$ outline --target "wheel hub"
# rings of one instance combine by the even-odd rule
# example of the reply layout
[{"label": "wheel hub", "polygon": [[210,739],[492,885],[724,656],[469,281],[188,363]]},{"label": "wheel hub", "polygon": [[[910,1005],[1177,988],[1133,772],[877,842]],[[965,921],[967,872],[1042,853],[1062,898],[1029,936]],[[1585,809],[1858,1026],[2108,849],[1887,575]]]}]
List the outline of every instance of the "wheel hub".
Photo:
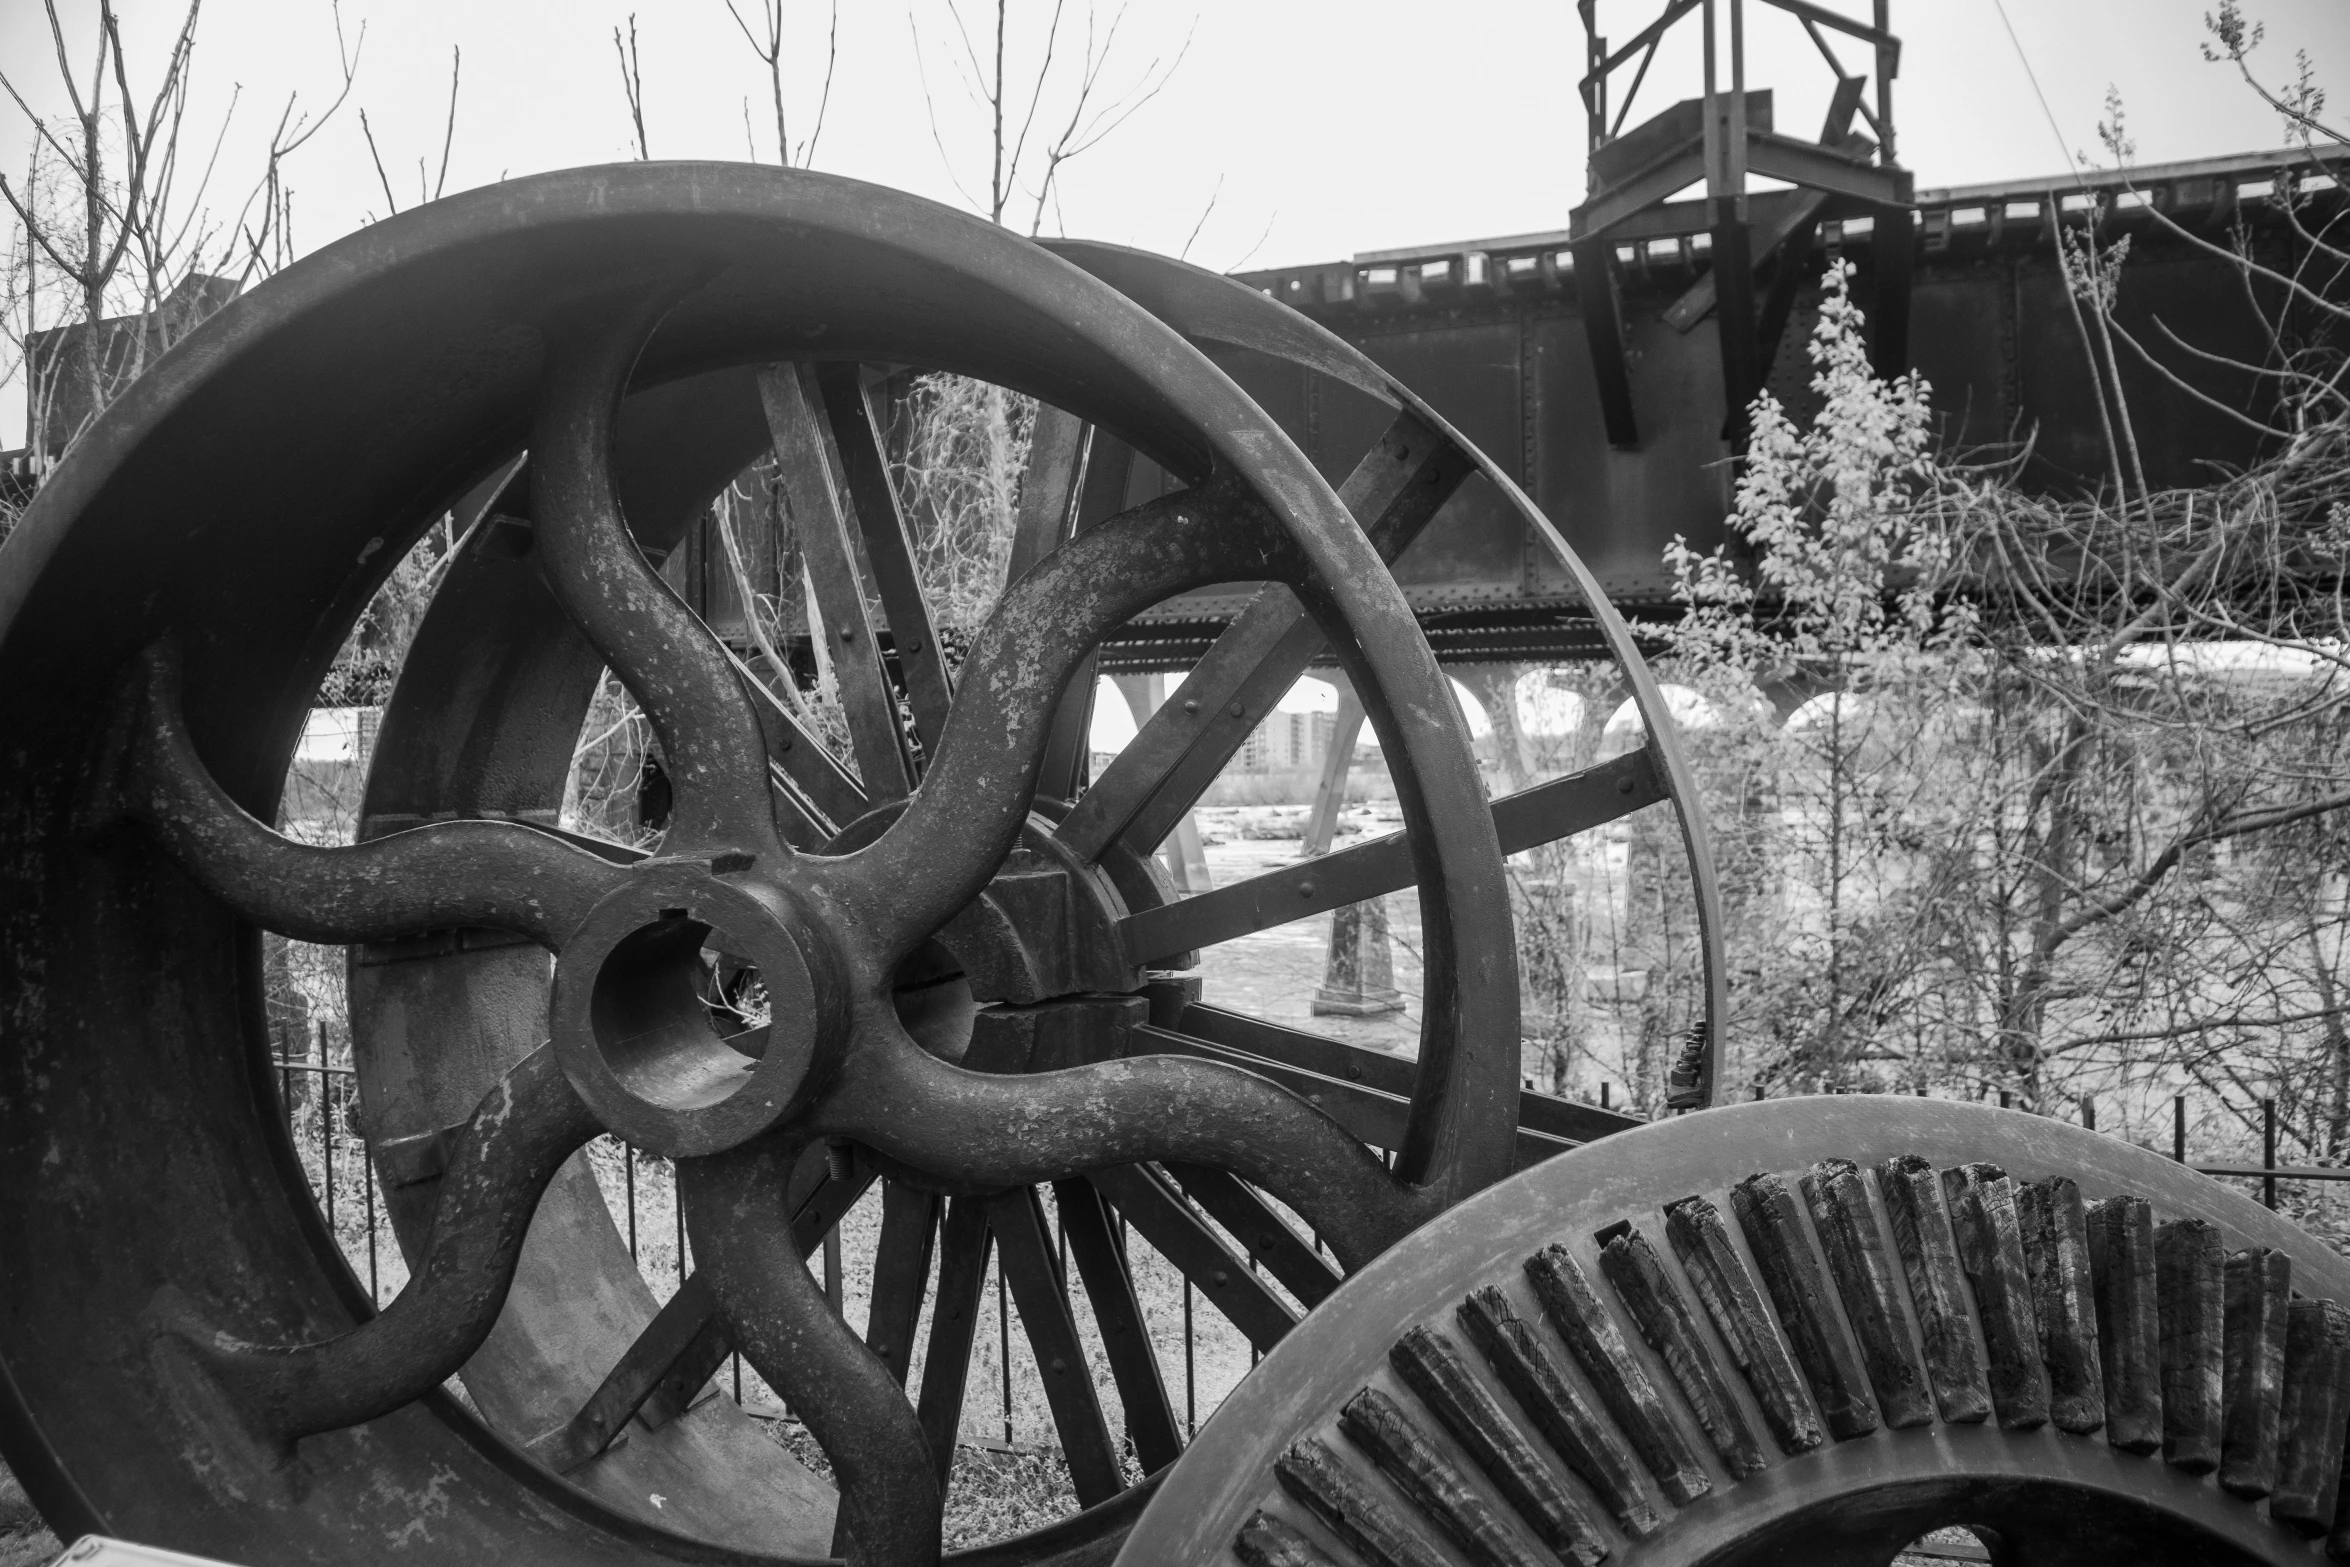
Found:
[{"label": "wheel hub", "polygon": [[[838,941],[779,878],[763,877],[751,855],[651,860],[633,867],[622,885],[597,903],[558,954],[550,1005],[551,1037],[570,1085],[609,1131],[640,1148],[672,1158],[704,1156],[735,1147],[790,1120],[829,1082],[848,1045],[844,957]],[[755,984],[763,1002],[745,1010],[743,990]]]}]

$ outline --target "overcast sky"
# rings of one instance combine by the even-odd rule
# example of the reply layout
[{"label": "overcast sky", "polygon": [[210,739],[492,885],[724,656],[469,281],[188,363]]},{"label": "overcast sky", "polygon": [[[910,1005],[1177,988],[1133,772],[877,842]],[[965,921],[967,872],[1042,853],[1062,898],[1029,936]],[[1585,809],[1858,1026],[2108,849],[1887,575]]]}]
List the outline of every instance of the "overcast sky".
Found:
[{"label": "overcast sky", "polygon": [[[1575,89],[1583,48],[1574,0],[1131,0],[1095,0],[1095,45],[1117,23],[1097,84],[1097,104],[1161,83],[1110,136],[1066,167],[1043,228],[1179,253],[1218,269],[1334,259],[1381,248],[1562,228],[1583,187],[1584,135]],[[627,0],[345,0],[342,33],[360,54],[349,101],[289,165],[298,245],[311,251],[388,210],[361,125],[364,108],[395,201],[404,209],[439,175],[453,46],[464,54],[445,184],[450,192],[525,173],[636,156],[612,33],[630,22]],[[1924,187],[2055,173],[2091,152],[2109,86],[2125,101],[2140,162],[2186,159],[2280,145],[2278,118],[2201,49],[2208,0],[2003,0],[1910,0],[1892,11],[1905,48],[1895,91],[1900,154]],[[831,92],[813,164],[971,208],[987,201],[989,132],[956,16],[945,0],[842,0]],[[209,142],[238,93],[212,185],[213,205],[232,211],[253,180],[268,129],[293,94],[297,113],[322,111],[339,85],[335,12],[322,0],[210,0],[199,23],[187,146]],[[777,159],[768,77],[720,0],[672,0],[636,8],[647,138],[654,158]],[[2342,0],[2249,0],[2270,35],[2255,59],[2272,81],[2289,76],[2298,49],[2350,108],[2350,4]],[[1749,0],[1749,82],[1776,89],[1781,127],[1815,131],[1832,79],[1793,20]],[[785,111],[795,144],[814,130],[830,11],[820,0],[785,0]],[[39,113],[65,108],[40,4],[0,0],[0,67]],[[175,0],[122,0],[134,91],[151,90],[184,8]],[[1059,62],[1044,88],[1032,141],[1065,123],[1085,45],[1088,0],[1064,0]],[[1014,0],[1005,72],[1024,107],[1053,0]],[[1654,67],[1634,119],[1696,90],[1694,21]],[[14,104],[0,104],[0,168],[19,178],[33,131]],[[1601,0],[1602,29],[1621,41],[1656,13],[1660,0]],[[95,4],[63,0],[75,68],[87,73]],[[979,59],[992,55],[994,14],[984,0],[957,0]],[[22,396],[0,388],[0,445],[22,440]],[[1036,218],[1034,191],[1016,187],[1007,220],[1026,230]],[[1832,0],[1848,14],[1866,15],[1866,0]]]},{"label": "overcast sky", "polygon": [[[1100,89],[1110,99],[1190,44],[1161,91],[1103,143],[1071,164],[1045,228],[1175,251],[1218,268],[1330,259],[1369,249],[1562,227],[1583,186],[1583,133],[1574,91],[1582,45],[1572,0],[1480,0],[1474,4],[1309,0],[1135,0],[1121,13],[1097,0],[1096,33],[1120,18]],[[1896,91],[1901,156],[1925,187],[2049,172],[2089,149],[2109,85],[2124,97],[2144,162],[2277,145],[2276,117],[2200,52],[2207,0],[2005,0],[2013,42],[1995,0],[1909,0],[1893,8],[1905,49]],[[344,32],[365,38],[355,87],[340,116],[292,162],[299,239],[311,249],[386,211],[357,113],[364,108],[400,205],[416,201],[421,157],[437,176],[452,46],[465,54],[446,186],[635,155],[611,32],[630,17],[623,0],[346,0]],[[845,0],[829,107],[814,160],[819,167],[966,205],[986,195],[987,128],[966,87],[973,75],[947,0]],[[720,0],[674,0],[637,9],[649,144],[655,158],[776,158],[766,77]],[[214,185],[218,199],[242,194],[259,139],[289,94],[322,108],[337,83],[334,13],[320,0],[211,0],[200,21],[191,125],[208,134],[237,87],[243,94]],[[2339,95],[2350,94],[2350,5],[2340,0],[2252,0],[2270,35],[2258,61],[2281,78],[2300,47]],[[1823,107],[1830,77],[1787,16],[1750,2],[1750,80],[1777,89],[1783,126],[1811,130]],[[824,67],[826,8],[817,0],[786,0],[786,108],[795,143],[811,130]],[[0,64],[38,110],[63,108],[40,5],[0,0]],[[182,7],[156,0],[124,0],[134,88],[152,82]],[[1640,113],[1694,91],[1694,22],[1652,72]],[[1007,76],[1032,81],[1050,0],[1015,0]],[[0,169],[21,170],[29,128],[12,104],[0,110]],[[1621,40],[1656,9],[1656,0],[1602,0],[1604,28]],[[1067,0],[1060,47],[1069,70],[1082,50],[1085,0]],[[87,70],[90,0],[64,0],[78,69]],[[960,0],[982,58],[991,51],[993,18],[982,0]],[[1068,111],[1070,80],[1053,80],[1038,115],[1040,134]],[[2024,74],[2027,59],[2045,91],[2053,129]],[[1035,202],[1022,192],[1009,215],[1028,227]]]}]

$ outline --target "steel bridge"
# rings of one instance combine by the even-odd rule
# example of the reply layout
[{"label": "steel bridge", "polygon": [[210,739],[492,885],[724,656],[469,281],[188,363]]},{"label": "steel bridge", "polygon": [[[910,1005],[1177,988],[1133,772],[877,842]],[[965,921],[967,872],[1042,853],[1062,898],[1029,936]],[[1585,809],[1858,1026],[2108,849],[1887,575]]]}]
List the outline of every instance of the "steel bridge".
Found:
[{"label": "steel bridge", "polygon": [[[2017,458],[2021,483],[2047,496],[2094,491],[2108,467],[2090,351],[2067,300],[2056,227],[2098,204],[2103,243],[2129,237],[2114,320],[2146,353],[2121,348],[2118,373],[2151,485],[2190,486],[2257,459],[2264,439],[2245,419],[2267,422],[2275,396],[2255,367],[2274,362],[2266,308],[2225,253],[2234,243],[2289,266],[2294,222],[2278,198],[2288,188],[2304,202],[2297,221],[2313,227],[2341,214],[2350,161],[2325,165],[2294,149],[2135,169],[2126,175],[2062,176],[1917,191],[1905,361],[1928,381],[1947,448]],[[1661,552],[1676,535],[1705,550],[1721,541],[1734,469],[1716,312],[1709,312],[1710,238],[1700,200],[1656,206],[1611,239],[1636,437],[1611,441],[1570,230],[1367,253],[1348,260],[1238,275],[1353,344],[1428,399],[1537,501],[1629,614],[1671,613],[1671,585]],[[1587,656],[1597,650],[1571,586],[1484,484],[1463,489],[1397,567],[1443,656],[1471,662]],[[1378,406],[1236,350],[1225,364],[1327,473],[1340,478],[1384,425]],[[1795,411],[1811,403],[1806,349],[1822,266],[1838,255],[1856,266],[1855,298],[1873,298],[1881,267],[1871,215],[1824,216],[1763,383]],[[1128,657],[1167,668],[1212,634],[1213,603],[1193,600],[1135,629]],[[1794,190],[1752,196],[1754,226],[1768,229],[1807,194]]]}]

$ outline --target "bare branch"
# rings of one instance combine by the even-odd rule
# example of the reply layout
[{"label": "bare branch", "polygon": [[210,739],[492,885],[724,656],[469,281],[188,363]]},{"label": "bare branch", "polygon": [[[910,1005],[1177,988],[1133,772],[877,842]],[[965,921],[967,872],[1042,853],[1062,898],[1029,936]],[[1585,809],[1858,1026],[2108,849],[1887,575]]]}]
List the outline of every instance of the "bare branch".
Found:
[{"label": "bare branch", "polygon": [[452,45],[452,73],[443,145],[438,172],[432,191],[432,199],[439,199],[444,189],[451,150],[461,71],[461,48]]},{"label": "bare branch", "polygon": [[649,147],[644,120],[641,78],[641,62],[637,52],[636,15],[632,12],[628,16],[627,38],[624,46],[620,27],[614,27],[613,40],[619,63],[621,79],[636,137],[639,160],[649,161]]},{"label": "bare branch", "polygon": [[837,55],[839,9],[838,0],[833,0],[828,31],[826,70],[821,90],[815,125],[801,152],[800,167],[811,167],[826,118]]},{"label": "bare branch", "polygon": [[359,117],[365,139],[376,171],[379,177],[379,184],[386,198],[389,215],[396,215],[400,209],[388,181],[366,111],[362,106]]},{"label": "bare branch", "polygon": [[1208,201],[1179,253],[1178,260],[1187,259],[1190,248],[1196,241],[1207,220],[1213,211],[1224,181],[1224,176],[1220,174]]}]

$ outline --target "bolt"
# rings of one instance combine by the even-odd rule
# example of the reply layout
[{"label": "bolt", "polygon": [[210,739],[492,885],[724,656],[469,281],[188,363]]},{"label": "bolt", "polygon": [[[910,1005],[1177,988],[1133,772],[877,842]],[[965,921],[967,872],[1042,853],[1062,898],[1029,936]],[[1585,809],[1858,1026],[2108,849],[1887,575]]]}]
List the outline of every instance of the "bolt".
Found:
[{"label": "bolt", "polygon": [[755,855],[746,852],[730,851],[714,855],[710,861],[710,868],[713,874],[722,875],[736,874],[749,869],[755,861]]},{"label": "bolt", "polygon": [[843,1140],[833,1139],[826,1142],[827,1175],[831,1180],[844,1183],[852,1179],[853,1173],[851,1146]]}]

